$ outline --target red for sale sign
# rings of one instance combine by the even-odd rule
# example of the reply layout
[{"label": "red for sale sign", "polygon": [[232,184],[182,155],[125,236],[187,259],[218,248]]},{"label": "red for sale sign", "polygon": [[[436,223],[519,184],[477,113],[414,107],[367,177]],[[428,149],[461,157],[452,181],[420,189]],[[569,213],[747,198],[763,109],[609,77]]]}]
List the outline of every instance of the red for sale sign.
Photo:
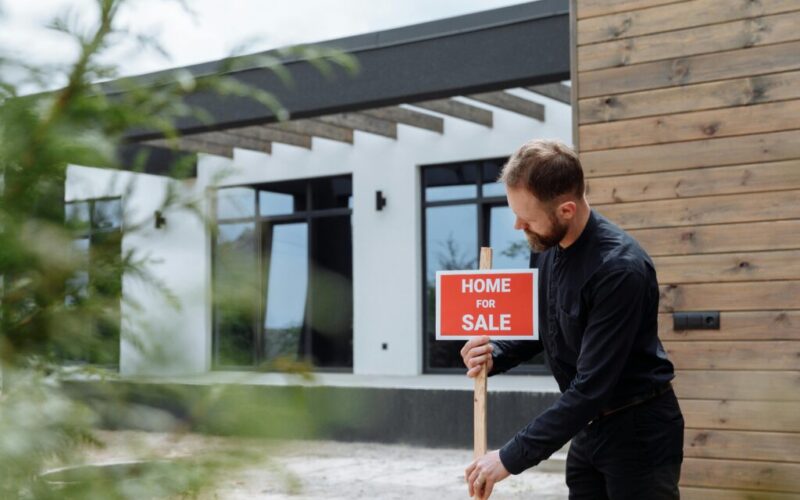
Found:
[{"label": "red for sale sign", "polygon": [[517,270],[439,271],[436,276],[436,340],[467,340],[472,337],[487,335],[494,339],[538,340],[538,273],[536,269]]}]

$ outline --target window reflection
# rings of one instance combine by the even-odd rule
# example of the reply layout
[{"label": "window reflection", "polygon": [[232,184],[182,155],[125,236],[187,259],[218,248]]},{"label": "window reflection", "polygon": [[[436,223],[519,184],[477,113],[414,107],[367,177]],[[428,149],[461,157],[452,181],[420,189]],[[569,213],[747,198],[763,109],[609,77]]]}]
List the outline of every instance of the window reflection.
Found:
[{"label": "window reflection", "polygon": [[79,263],[75,272],[66,282],[65,305],[71,306],[76,304],[88,296],[89,274],[89,261],[90,239],[86,237],[76,239],[72,241],[73,251],[75,251],[79,260]]},{"label": "window reflection", "polygon": [[348,208],[350,203],[352,190],[352,182],[351,177],[338,177],[315,179],[312,182],[312,209],[316,210],[334,208]]},{"label": "window reflection", "polygon": [[438,201],[471,198],[477,197],[478,166],[476,163],[454,166],[428,167],[423,170],[425,189],[425,201]]},{"label": "window reflection", "polygon": [[497,181],[501,172],[504,161],[498,160],[489,160],[482,163],[482,189],[484,197],[497,196],[505,196],[505,185]]},{"label": "window reflection", "polygon": [[82,202],[70,202],[65,204],[65,220],[68,226],[73,229],[87,229],[90,224],[90,201],[84,201]]},{"label": "window reflection", "polygon": [[122,209],[120,199],[112,199],[110,200],[95,200],[93,210],[93,219],[92,223],[95,228],[102,229],[118,228],[122,226]]},{"label": "window reflection", "polygon": [[344,211],[352,205],[352,186],[351,175],[324,178],[295,180],[219,190],[218,211],[229,218],[246,216],[247,221],[220,221],[220,234],[215,243],[214,298],[221,303],[215,310],[215,362],[217,366],[250,366],[283,358],[308,361],[316,367],[340,370],[352,368],[353,315],[352,310],[352,216]]},{"label": "window reflection", "polygon": [[274,216],[291,214],[308,210],[307,201],[307,187],[308,181],[302,180],[276,183],[270,184],[268,188],[263,189],[259,191],[259,214],[262,216]]},{"label": "window reflection", "polygon": [[504,269],[525,269],[529,266],[530,250],[522,231],[514,229],[515,217],[509,206],[492,206],[489,210],[490,214],[489,219],[490,229],[489,233],[490,244],[493,249],[493,267]]},{"label": "window reflection", "polygon": [[290,194],[267,191],[259,191],[259,198],[260,214],[263,216],[280,215],[293,213],[295,205],[295,197]]},{"label": "window reflection", "polygon": [[226,219],[252,217],[255,213],[255,199],[254,190],[251,188],[235,187],[237,188],[226,188],[217,190],[216,203],[217,218],[222,219]]},{"label": "window reflection", "polygon": [[[505,202],[505,186],[496,181],[507,158],[485,160],[423,167],[422,176],[424,193],[423,206],[425,220],[424,251],[426,263],[423,275],[425,283],[424,326],[426,351],[425,370],[451,373],[465,369],[459,353],[463,342],[435,341],[435,274],[437,270],[478,268],[478,246],[490,246],[493,250],[493,269],[524,269],[528,267],[530,251],[523,233],[514,229],[514,215]],[[543,358],[539,356],[523,364],[522,372],[544,372]]]},{"label": "window reflection", "polygon": [[217,355],[221,365],[251,365],[254,360],[254,332],[253,315],[257,306],[259,289],[255,263],[255,223],[225,224],[219,225],[214,258],[214,294],[216,327],[218,334]]},{"label": "window reflection", "polygon": [[265,356],[267,360],[279,357],[288,357],[294,360],[303,356],[302,334],[305,321],[308,286],[308,232],[307,223],[302,223],[280,224],[271,227],[271,242],[265,271],[267,275],[267,288],[264,325],[265,339]]},{"label": "window reflection", "polygon": [[477,222],[478,208],[475,204],[428,207],[425,212],[426,222],[426,330],[428,345],[428,367],[457,367],[463,364],[460,357],[460,343],[435,341],[435,271],[447,270],[476,269],[478,260]]},{"label": "window reflection", "polygon": [[353,338],[352,257],[351,217],[347,215],[320,217],[312,220],[310,231],[313,247],[311,251],[312,269],[309,294],[310,304],[310,347],[312,360],[315,366],[334,368],[351,367],[353,357],[352,342]]},{"label": "window reflection", "polygon": [[72,249],[77,259],[72,273],[64,282],[64,303],[66,307],[80,307],[86,299],[101,300],[105,304],[103,314],[82,316],[80,328],[89,336],[90,343],[79,347],[69,344],[54,346],[57,358],[66,363],[87,363],[103,365],[117,365],[119,360],[120,322],[119,303],[122,291],[122,264],[121,260],[122,236],[122,207],[120,198],[106,198],[65,203],[65,225],[73,233]]}]

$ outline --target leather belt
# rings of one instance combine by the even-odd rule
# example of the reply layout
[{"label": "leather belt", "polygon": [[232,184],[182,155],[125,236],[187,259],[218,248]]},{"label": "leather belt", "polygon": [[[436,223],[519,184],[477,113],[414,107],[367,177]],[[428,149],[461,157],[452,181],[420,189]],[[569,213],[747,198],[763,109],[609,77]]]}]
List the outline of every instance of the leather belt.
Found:
[{"label": "leather belt", "polygon": [[589,423],[593,423],[600,419],[620,411],[643,403],[655,398],[672,390],[671,382],[667,382],[667,383],[652,390],[646,393],[641,394],[634,397],[619,406],[609,409],[601,410],[598,416],[591,420]]}]

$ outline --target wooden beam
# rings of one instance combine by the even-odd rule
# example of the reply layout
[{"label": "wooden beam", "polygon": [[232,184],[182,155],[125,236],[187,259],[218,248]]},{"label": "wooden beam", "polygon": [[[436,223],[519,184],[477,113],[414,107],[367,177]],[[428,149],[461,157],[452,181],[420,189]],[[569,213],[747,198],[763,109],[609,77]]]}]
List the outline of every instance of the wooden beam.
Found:
[{"label": "wooden beam", "polygon": [[769,102],[782,101],[800,98],[800,71],[789,72],[710,82],[691,85],[615,95],[607,95],[580,100],[580,124],[612,121],[658,115],[663,115]]},{"label": "wooden beam", "polygon": [[800,391],[796,390],[800,380],[800,374],[795,370],[778,371],[766,370],[728,370],[714,369],[712,370],[679,370],[672,382],[679,399],[707,399],[712,398],[734,400],[791,401],[800,400]]},{"label": "wooden beam", "polygon": [[142,142],[144,144],[195,153],[202,153],[233,158],[233,147],[218,144],[198,139],[191,139],[183,137],[174,140],[164,139],[155,139]]},{"label": "wooden beam", "polygon": [[726,342],[689,340],[691,341],[666,341],[663,345],[671,361],[677,370],[757,370],[761,371],[778,370],[792,371],[797,372],[800,368],[800,341],[748,341]]},{"label": "wooden beam", "polygon": [[340,113],[342,114],[323,116],[315,118],[313,120],[333,125],[357,130],[394,139],[397,139],[397,125],[396,123],[358,113]]},{"label": "wooden beam", "polygon": [[267,153],[271,153],[271,143],[267,140],[234,134],[227,131],[209,132],[182,137],[185,139],[196,139],[224,146],[228,146],[236,148],[247,149]]},{"label": "wooden beam", "polygon": [[720,313],[721,328],[717,330],[674,330],[673,314],[663,313],[658,315],[659,338],[663,341],[675,341],[708,340],[730,342],[745,340],[800,340],[800,310],[780,310],[776,311],[729,311]]},{"label": "wooden beam", "polygon": [[757,104],[727,108],[640,118],[615,122],[589,124],[580,126],[580,138],[583,152],[594,150],[602,150],[706,139],[719,137],[740,136],[791,130],[797,128],[797,118],[800,114],[800,98],[791,101]]},{"label": "wooden beam", "polygon": [[[771,432],[723,430],[687,429],[685,435],[686,445],[684,449],[686,456],[697,458],[719,458],[740,459],[744,457],[754,460],[786,461],[787,455],[800,448],[800,434]],[[742,372],[741,376],[737,376],[737,380],[743,380],[749,372]],[[723,372],[720,377],[724,376]]]},{"label": "wooden beam", "polygon": [[614,14],[652,7],[664,4],[675,3],[675,0],[584,0],[580,2],[580,7],[576,15],[580,19],[597,16]]},{"label": "wooden beam", "polygon": [[578,69],[580,73],[601,69],[628,66],[655,61],[669,60],[711,53],[713,54],[758,46],[765,46],[800,40],[800,32],[796,29],[800,21],[800,10],[783,14],[759,17],[755,19],[743,19],[726,23],[702,26],[626,39],[579,46],[578,51]]},{"label": "wooden beam", "polygon": [[794,493],[786,493],[770,492],[768,497],[764,496],[763,492],[748,490],[741,490],[709,488],[701,487],[697,488],[684,486],[680,486],[680,498],[683,500],[731,500],[732,498],[747,499],[752,499],[767,498],[770,500],[797,500],[797,495]]},{"label": "wooden beam", "polygon": [[588,179],[586,191],[589,200],[593,205],[600,204],[692,197],[725,194],[779,191],[789,187],[800,186],[800,159],[785,161],[693,169],[681,171],[672,171],[604,177],[597,177]]},{"label": "wooden beam", "polygon": [[[598,211],[625,229],[635,229],[702,225],[781,220],[800,218],[800,203],[796,203],[800,196],[800,190],[761,193],[721,195],[692,198],[610,204],[606,205],[594,205]],[[749,238],[746,229],[740,238]]]},{"label": "wooden beam", "polygon": [[766,431],[787,432],[800,432],[800,421],[797,417],[800,413],[800,402],[792,401],[771,402],[761,401],[711,400],[690,400],[682,400],[680,404],[686,423],[686,428],[699,429],[720,429]]},{"label": "wooden beam", "polygon": [[579,43],[583,45],[635,37],[700,26],[709,26],[745,18],[752,18],[795,10],[798,4],[793,0],[773,0],[761,2],[755,2],[751,0],[728,0],[725,10],[719,8],[719,0],[696,0],[691,2],[680,2],[653,8],[625,12],[584,20],[578,23]]},{"label": "wooden beam", "polygon": [[690,283],[744,281],[763,281],[787,279],[800,279],[800,250],[779,250],[777,251],[732,253],[720,254],[674,256],[655,257],[654,262],[658,273],[659,283]]},{"label": "wooden beam", "polygon": [[442,134],[444,131],[444,120],[440,117],[396,106],[373,109],[363,111],[362,113],[371,116],[385,120],[403,124],[436,132]]},{"label": "wooden beam", "polygon": [[[763,492],[792,492],[796,494],[800,489],[800,464],[796,463],[760,461],[746,461],[747,455],[738,457],[734,460],[724,460],[689,458],[684,459],[681,471],[680,486],[714,487],[721,485],[731,488],[749,490],[760,490],[759,493],[738,496],[738,498],[774,498],[770,495]],[[764,411],[758,420],[770,419],[770,415]],[[786,449],[785,459],[789,459],[793,450]]]},{"label": "wooden beam", "polygon": [[528,91],[553,99],[568,105],[571,105],[571,87],[560,83],[552,83],[548,84],[544,84],[535,86],[523,87]]},{"label": "wooden beam", "polygon": [[720,225],[702,225],[686,227],[667,227],[629,231],[645,248],[651,256],[735,252],[769,250],[794,249],[800,248],[800,220],[773,220],[760,222],[725,223]]},{"label": "wooden beam", "polygon": [[769,162],[788,160],[800,157],[800,130],[686,141],[682,142],[639,146],[620,149],[582,152],[581,157],[585,178],[617,175],[640,174],[650,172],[691,169],[705,167],[718,167],[728,165]]},{"label": "wooden beam", "polygon": [[411,103],[414,106],[423,109],[436,112],[491,128],[493,125],[493,115],[491,111],[452,99],[442,99],[436,100]]},{"label": "wooden beam", "polygon": [[800,41],[699,55],[676,59],[668,59],[633,65],[610,68],[580,73],[578,93],[581,98],[593,97],[611,94],[620,94],[645,90],[680,86],[743,77],[750,77],[800,69],[800,58],[796,57],[800,49]]},{"label": "wooden beam", "polygon": [[466,96],[471,99],[528,117],[536,119],[540,121],[544,121],[544,106],[540,104],[517,96],[504,91],[491,92],[478,94],[473,94]]},{"label": "wooden beam", "polygon": [[303,135],[323,138],[346,143],[353,144],[353,129],[333,125],[313,120],[302,119],[290,121],[274,123],[265,126],[266,128]]},{"label": "wooden beam", "polygon": [[312,141],[311,136],[281,130],[277,130],[260,126],[249,126],[240,128],[228,129],[224,132],[238,137],[245,137],[261,141],[282,143],[307,149],[311,149],[312,145]]},{"label": "wooden beam", "polygon": [[[718,311],[765,310],[782,311],[798,307],[796,297],[800,296],[800,281],[781,280],[768,282],[746,282],[664,285],[660,286],[660,312],[686,311],[690,310],[701,311],[705,310]],[[800,418],[797,425],[800,426]]]}]

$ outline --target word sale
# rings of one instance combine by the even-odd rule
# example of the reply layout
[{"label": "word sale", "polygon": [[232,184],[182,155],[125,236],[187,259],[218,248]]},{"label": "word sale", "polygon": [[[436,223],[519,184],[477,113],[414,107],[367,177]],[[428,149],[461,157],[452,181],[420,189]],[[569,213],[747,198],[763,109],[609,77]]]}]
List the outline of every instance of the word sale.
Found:
[{"label": "word sale", "polygon": [[[485,314],[466,314],[462,316],[462,327],[464,331],[511,331],[511,314],[497,314],[487,313]],[[461,289],[462,293],[511,293],[510,278],[497,278],[493,279],[479,278],[464,278],[461,283]],[[495,300],[489,299],[476,299],[475,304],[476,308],[495,308]]]}]

